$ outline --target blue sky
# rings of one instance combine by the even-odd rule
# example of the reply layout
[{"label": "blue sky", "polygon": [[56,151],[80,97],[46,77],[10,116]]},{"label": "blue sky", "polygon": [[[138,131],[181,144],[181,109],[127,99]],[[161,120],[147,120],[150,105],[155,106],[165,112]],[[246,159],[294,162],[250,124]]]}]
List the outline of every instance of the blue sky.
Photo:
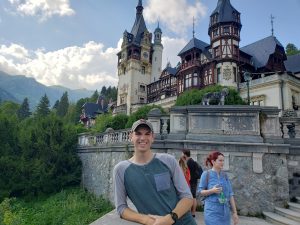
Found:
[{"label": "blue sky", "polygon": [[[46,85],[62,85],[74,89],[78,88],[99,89],[104,85],[117,85],[117,78],[116,71],[117,59],[116,54],[120,49],[122,35],[125,29],[131,31],[135,16],[135,10],[138,0],[43,0],[0,0],[0,70],[12,74],[21,74],[31,77]],[[192,17],[196,18],[195,30],[197,38],[208,43],[209,38],[207,33],[210,15],[217,5],[217,0],[143,0],[144,10],[144,16],[149,31],[153,32],[159,19],[163,35],[164,52],[163,57],[163,67],[169,60],[174,67],[180,59],[176,55],[192,37]],[[271,24],[270,19],[271,13],[274,17],[274,34],[284,47],[289,43],[293,43],[300,49],[300,33],[299,24],[300,0],[231,0],[231,4],[241,13],[242,28],[241,35],[241,47],[271,35]]]}]

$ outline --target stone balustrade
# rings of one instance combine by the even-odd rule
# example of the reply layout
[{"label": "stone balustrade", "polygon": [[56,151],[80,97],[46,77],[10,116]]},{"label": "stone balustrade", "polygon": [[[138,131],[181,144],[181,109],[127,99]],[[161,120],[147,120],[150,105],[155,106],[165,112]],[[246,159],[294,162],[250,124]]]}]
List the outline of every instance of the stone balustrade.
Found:
[{"label": "stone balustrade", "polygon": [[127,143],[131,140],[129,140],[130,129],[126,129],[124,130],[120,130],[116,131],[112,130],[102,133],[97,134],[95,135],[87,133],[80,134],[78,137],[78,145],[81,147],[85,147],[100,146],[109,144],[120,143]]}]

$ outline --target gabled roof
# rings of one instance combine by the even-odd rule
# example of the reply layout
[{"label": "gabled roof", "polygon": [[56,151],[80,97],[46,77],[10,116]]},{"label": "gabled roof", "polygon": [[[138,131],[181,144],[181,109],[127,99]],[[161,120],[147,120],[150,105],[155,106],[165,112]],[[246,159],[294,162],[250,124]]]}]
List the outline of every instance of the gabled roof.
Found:
[{"label": "gabled roof", "polygon": [[104,107],[104,109],[101,109],[101,105],[94,103],[85,103],[83,106],[85,114],[86,117],[91,118],[95,118],[97,114],[102,113],[108,112],[107,111],[107,103]]},{"label": "gabled roof", "polygon": [[253,61],[256,68],[260,68],[266,66],[267,63],[269,59],[270,55],[274,53],[277,46],[278,46],[284,49],[280,42],[274,36],[270,36],[268,37],[263,39],[246,46],[241,48],[240,50],[252,56]]},{"label": "gabled roof", "polygon": [[216,22],[227,22],[236,21],[236,16],[234,16],[234,12],[236,14],[241,14],[231,5],[230,0],[219,0],[216,9],[212,12],[211,16],[215,14],[216,13],[218,13],[218,21]]},{"label": "gabled roof", "polygon": [[170,63],[167,63],[167,64],[164,70],[163,71],[163,72],[167,72],[167,74],[174,75],[176,74],[177,70],[177,69],[172,67]]},{"label": "gabled roof", "polygon": [[296,54],[298,55],[287,56],[287,60],[284,63],[287,71],[289,71],[295,73],[300,73],[300,54]]},{"label": "gabled roof", "polygon": [[207,47],[210,45],[206,43],[194,37],[195,38],[192,38],[188,44],[178,53],[178,57],[179,56],[194,48],[196,48],[202,50],[202,52],[205,52]]}]

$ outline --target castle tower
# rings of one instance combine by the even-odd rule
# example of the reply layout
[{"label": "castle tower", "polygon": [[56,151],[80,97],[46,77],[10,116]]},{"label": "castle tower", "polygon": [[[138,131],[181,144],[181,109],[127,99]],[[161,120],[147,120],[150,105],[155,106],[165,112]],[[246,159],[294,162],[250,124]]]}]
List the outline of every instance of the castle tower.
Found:
[{"label": "castle tower", "polygon": [[210,37],[212,58],[216,63],[216,71],[215,73],[216,83],[223,85],[236,87],[239,78],[238,75],[239,50],[240,34],[241,28],[242,26],[240,20],[240,13],[231,5],[230,0],[219,0],[216,9],[212,13],[210,17],[210,24],[209,28],[208,33]]},{"label": "castle tower", "polygon": [[132,105],[147,103],[147,85],[151,83],[152,66],[151,62],[152,58],[152,34],[147,30],[143,16],[143,10],[142,1],[139,0],[136,10],[136,16],[134,24],[130,33],[125,30],[123,34],[123,41],[121,50],[118,54],[118,74],[119,80],[118,85],[117,108],[122,109],[117,111],[118,114],[122,112],[129,115],[131,112]]},{"label": "castle tower", "polygon": [[162,36],[162,32],[160,28],[158,23],[158,27],[155,29],[154,34],[153,55],[152,53],[152,69],[151,82],[154,82],[158,80],[162,71],[162,60],[163,46],[161,41]]}]

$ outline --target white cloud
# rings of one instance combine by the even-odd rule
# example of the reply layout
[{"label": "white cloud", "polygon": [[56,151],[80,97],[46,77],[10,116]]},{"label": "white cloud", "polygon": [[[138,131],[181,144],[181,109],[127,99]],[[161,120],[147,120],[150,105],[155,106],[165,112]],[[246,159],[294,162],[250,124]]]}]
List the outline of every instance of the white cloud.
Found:
[{"label": "white cloud", "polygon": [[[0,70],[10,74],[20,74],[35,78],[37,81],[46,85],[61,85],[72,89],[83,88],[87,88],[91,90],[100,89],[103,85],[107,86],[111,85],[116,86],[118,81],[117,70],[117,58],[116,54],[120,51],[121,47],[122,39],[120,39],[116,48],[105,48],[103,44],[91,41],[81,46],[73,46],[55,51],[47,52],[43,49],[38,49],[34,51],[26,49],[25,47],[17,44],[12,44],[8,46],[4,45],[0,45]],[[182,38],[174,38],[163,36],[162,43],[164,47],[163,56],[162,69],[166,66],[167,62],[171,62],[171,66],[175,67],[180,60],[177,55],[188,42]]]},{"label": "white cloud", "polygon": [[62,85],[73,89],[85,87],[92,90],[99,89],[104,85],[117,85],[117,58],[116,54],[120,50],[121,40],[120,40],[117,48],[111,48],[105,49],[103,44],[91,41],[81,46],[74,46],[55,51],[49,52],[39,49],[35,51],[30,51],[19,45],[15,44],[11,44],[10,46],[0,45],[0,70],[1,70],[10,74],[22,74],[29,77],[33,77],[38,81],[46,85]]},{"label": "white cloud", "polygon": [[162,43],[164,47],[163,53],[162,68],[163,70],[169,61],[174,68],[180,60],[180,57],[176,55],[178,55],[178,54],[183,48],[187,43],[187,42],[185,39],[181,38],[172,38],[164,36],[163,38],[162,36]]},{"label": "white cloud", "polygon": [[189,4],[186,0],[163,0],[165,1],[157,0],[149,0],[148,4],[145,8],[144,13],[145,20],[150,23],[155,23],[159,21],[166,25],[165,26],[173,32],[177,34],[184,35],[188,27],[191,27],[193,23],[193,17],[195,18],[196,22],[202,19],[206,15],[207,9],[201,2],[200,0],[196,0],[194,5]]},{"label": "white cloud", "polygon": [[10,3],[15,7],[17,11],[23,15],[32,16],[36,16],[40,17],[42,21],[47,19],[55,15],[64,16],[69,16],[75,14],[74,10],[70,7],[70,4],[69,0],[9,0]]}]

